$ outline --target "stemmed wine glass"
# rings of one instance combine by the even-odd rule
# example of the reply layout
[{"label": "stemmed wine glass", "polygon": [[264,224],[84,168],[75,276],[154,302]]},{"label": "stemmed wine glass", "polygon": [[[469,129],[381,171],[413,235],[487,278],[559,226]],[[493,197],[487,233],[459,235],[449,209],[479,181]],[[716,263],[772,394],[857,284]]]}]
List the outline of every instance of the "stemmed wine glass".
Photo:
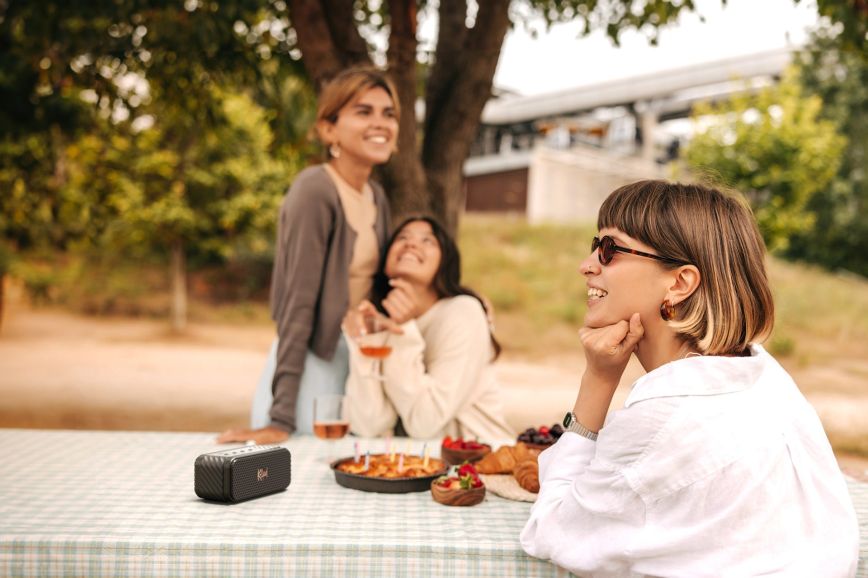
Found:
[{"label": "stemmed wine glass", "polygon": [[[316,437],[328,441],[330,455],[333,451],[333,442],[344,437],[349,429],[349,423],[343,412],[344,396],[340,394],[324,394],[313,397],[313,430]],[[333,457],[329,456],[327,460],[330,463]]]},{"label": "stemmed wine glass", "polygon": [[391,354],[392,350],[392,346],[388,344],[390,334],[385,325],[376,315],[366,315],[363,319],[365,332],[357,338],[359,349],[362,355],[372,359],[372,365],[371,370],[367,377],[383,381],[383,360]]}]

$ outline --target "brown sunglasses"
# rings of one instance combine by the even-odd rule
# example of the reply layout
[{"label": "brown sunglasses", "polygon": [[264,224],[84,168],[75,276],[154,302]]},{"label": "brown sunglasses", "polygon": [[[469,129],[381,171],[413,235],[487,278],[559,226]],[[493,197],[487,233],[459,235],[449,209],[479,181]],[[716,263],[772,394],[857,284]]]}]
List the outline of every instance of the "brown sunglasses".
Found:
[{"label": "brown sunglasses", "polygon": [[603,265],[609,265],[617,252],[627,253],[658,260],[683,265],[688,264],[687,262],[673,258],[653,254],[620,246],[616,244],[613,238],[609,236],[604,236],[601,238],[595,237],[593,238],[591,251],[593,252],[599,249],[598,256],[599,262]]}]

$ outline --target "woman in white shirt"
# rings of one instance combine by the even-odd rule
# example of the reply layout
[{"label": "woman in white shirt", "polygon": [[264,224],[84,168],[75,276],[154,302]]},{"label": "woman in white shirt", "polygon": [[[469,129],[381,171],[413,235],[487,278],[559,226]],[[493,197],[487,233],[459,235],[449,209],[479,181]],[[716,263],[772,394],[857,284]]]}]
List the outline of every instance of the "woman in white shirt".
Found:
[{"label": "woman in white shirt", "polygon": [[442,226],[431,217],[411,217],[399,226],[388,243],[384,261],[374,281],[371,302],[365,302],[344,320],[344,331],[351,336],[359,336],[362,318],[375,315],[388,328],[391,353],[382,363],[382,380],[371,374],[372,361],[360,353],[357,341],[350,338],[350,372],[346,389],[345,410],[353,433],[368,437],[403,434],[418,438],[430,438],[448,435],[492,441],[511,439],[515,436],[504,420],[500,392],[492,365],[500,350],[489,326],[485,306],[479,296],[460,284],[460,256],[456,245]]},{"label": "woman in white shirt", "polygon": [[[588,287],[588,309],[580,336],[588,363],[574,408],[565,419],[566,431],[557,444],[539,457],[541,490],[520,539],[527,554],[552,561],[581,576],[769,576],[842,577],[855,575],[858,556],[858,525],[848,491],[818,417],[784,369],[758,343],[772,331],[774,307],[764,265],[765,247],[750,211],[742,200],[708,187],[643,180],[615,190],[601,207],[591,253],[580,265]],[[648,373],[635,382],[623,409],[607,414],[614,391],[632,353]]]}]

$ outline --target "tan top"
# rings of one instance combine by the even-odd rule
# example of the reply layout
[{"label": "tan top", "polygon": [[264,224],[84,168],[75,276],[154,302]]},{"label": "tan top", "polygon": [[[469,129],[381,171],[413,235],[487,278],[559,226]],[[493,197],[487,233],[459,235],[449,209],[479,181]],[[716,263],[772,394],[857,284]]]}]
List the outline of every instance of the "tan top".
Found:
[{"label": "tan top", "polygon": [[356,234],[356,238],[349,268],[349,309],[355,309],[362,300],[369,298],[373,283],[373,278],[379,264],[379,245],[375,229],[377,217],[377,208],[374,202],[373,191],[368,183],[365,183],[362,191],[355,190],[331,165],[325,164],[327,173],[335,183],[347,222]]},{"label": "tan top", "polygon": [[400,415],[405,431],[413,438],[435,438],[449,435],[491,442],[514,440],[515,434],[506,423],[502,406],[502,393],[496,379],[492,362],[493,351],[485,312],[478,300],[470,296],[462,295],[440,300],[423,315],[402,325],[404,335],[391,335],[389,341],[394,350],[383,362],[385,381],[368,378],[373,364],[371,358],[362,356],[353,340],[348,339],[350,351],[350,371],[346,391],[345,410],[352,432],[365,437],[390,435]]}]

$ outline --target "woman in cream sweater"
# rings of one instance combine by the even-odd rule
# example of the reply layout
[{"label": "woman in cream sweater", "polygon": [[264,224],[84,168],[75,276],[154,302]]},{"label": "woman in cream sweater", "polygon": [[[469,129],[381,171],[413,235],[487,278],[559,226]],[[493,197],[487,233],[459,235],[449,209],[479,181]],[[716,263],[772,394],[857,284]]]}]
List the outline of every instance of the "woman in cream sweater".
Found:
[{"label": "woman in cream sweater", "polygon": [[392,353],[382,362],[382,376],[371,376],[372,359],[361,354],[356,339],[349,339],[350,371],[346,391],[345,410],[352,432],[365,437],[406,434],[416,438],[430,438],[448,435],[492,441],[510,439],[515,436],[504,420],[500,393],[492,365],[501,350],[490,329],[485,304],[474,292],[460,285],[460,256],[456,245],[439,223],[430,217],[411,217],[399,226],[388,243],[384,261],[375,279],[371,302],[364,302],[344,319],[344,331],[352,337],[359,337],[365,316],[377,316],[387,329]]}]

